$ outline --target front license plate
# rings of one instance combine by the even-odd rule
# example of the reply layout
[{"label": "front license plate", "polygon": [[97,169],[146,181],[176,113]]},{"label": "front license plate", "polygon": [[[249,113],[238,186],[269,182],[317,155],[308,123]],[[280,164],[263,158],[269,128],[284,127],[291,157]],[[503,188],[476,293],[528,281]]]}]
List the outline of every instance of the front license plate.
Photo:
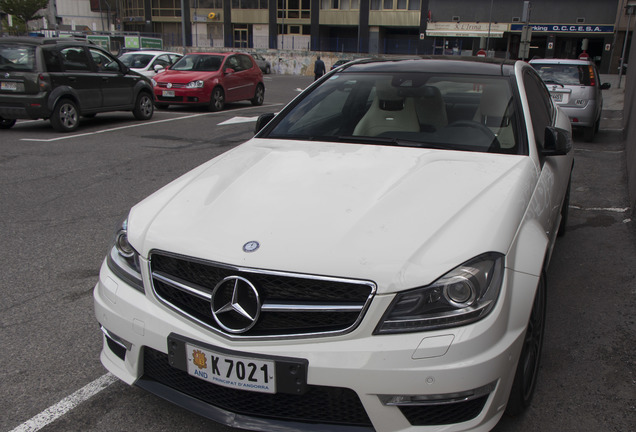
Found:
[{"label": "front license plate", "polygon": [[175,92],[173,91],[169,91],[165,90],[163,91],[162,92],[162,96],[165,97],[173,97],[175,96]]},{"label": "front license plate", "polygon": [[0,86],[1,90],[16,91],[17,89],[17,83],[15,82],[1,82]]},{"label": "front license plate", "polygon": [[190,375],[221,386],[242,390],[266,393],[276,393],[276,371],[275,362],[261,359],[233,355],[229,355],[186,343],[187,371]]},{"label": "front license plate", "polygon": [[552,93],[551,96],[554,102],[562,102],[563,100],[563,93]]}]

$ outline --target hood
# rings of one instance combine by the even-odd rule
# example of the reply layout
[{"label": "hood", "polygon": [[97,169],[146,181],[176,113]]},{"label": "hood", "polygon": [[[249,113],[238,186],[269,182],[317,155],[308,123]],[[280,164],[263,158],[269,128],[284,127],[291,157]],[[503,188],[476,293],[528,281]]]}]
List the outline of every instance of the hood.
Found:
[{"label": "hood", "polygon": [[212,72],[208,71],[185,71],[167,70],[158,74],[154,76],[155,81],[160,82],[166,82],[186,84],[189,82],[197,80],[206,80],[211,78],[220,74],[220,71],[216,71]]},{"label": "hood", "polygon": [[[371,280],[377,284],[379,293],[396,291],[428,284],[453,268],[482,253],[492,251],[506,253],[521,221],[536,183],[537,172],[529,157],[522,156],[365,145],[252,139],[248,142],[208,162],[157,192],[133,208],[129,220],[129,240],[144,257],[156,249],[244,267]],[[258,241],[261,247],[253,253],[243,252],[243,245],[250,241]]]}]

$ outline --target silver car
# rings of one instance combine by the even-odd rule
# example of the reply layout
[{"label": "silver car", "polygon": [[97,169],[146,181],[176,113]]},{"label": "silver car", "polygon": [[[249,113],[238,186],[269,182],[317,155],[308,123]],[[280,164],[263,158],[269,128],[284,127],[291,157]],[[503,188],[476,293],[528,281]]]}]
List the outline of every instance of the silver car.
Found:
[{"label": "silver car", "polygon": [[539,73],[546,85],[554,102],[564,110],[570,118],[573,127],[583,128],[585,141],[592,141],[599,127],[603,102],[601,90],[609,89],[611,84],[607,83],[601,84],[598,71],[594,63],[586,60],[562,59],[537,59],[529,62]]}]

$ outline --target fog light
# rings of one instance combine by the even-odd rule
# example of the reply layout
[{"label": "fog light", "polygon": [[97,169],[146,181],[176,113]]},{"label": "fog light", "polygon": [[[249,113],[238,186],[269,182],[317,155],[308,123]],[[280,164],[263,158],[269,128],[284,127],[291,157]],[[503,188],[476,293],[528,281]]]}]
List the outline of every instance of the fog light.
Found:
[{"label": "fog light", "polygon": [[426,395],[377,395],[384,406],[417,406],[440,405],[469,401],[489,394],[496,389],[496,381],[479,388],[462,392]]},{"label": "fog light", "polygon": [[115,242],[115,245],[119,254],[126,258],[133,257],[135,252],[133,248],[128,241],[127,234],[126,230],[120,230],[117,234]]}]

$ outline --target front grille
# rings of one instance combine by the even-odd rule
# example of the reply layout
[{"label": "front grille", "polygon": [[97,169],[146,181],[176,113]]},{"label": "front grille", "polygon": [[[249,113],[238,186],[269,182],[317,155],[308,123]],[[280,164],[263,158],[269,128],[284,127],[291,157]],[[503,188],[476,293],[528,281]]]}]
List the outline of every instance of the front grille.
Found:
[{"label": "front grille", "polygon": [[369,282],[348,280],[245,269],[157,252],[153,252],[150,257],[153,287],[155,293],[163,302],[201,324],[221,333],[225,332],[212,316],[210,299],[215,286],[226,277],[238,276],[249,280],[258,290],[262,305],[259,318],[254,326],[247,331],[235,337],[248,337],[252,338],[338,334],[352,330],[360,321],[375,291],[375,285]]},{"label": "front grille", "polygon": [[307,392],[301,395],[285,394],[264,394],[227,388],[215,385],[191,376],[186,372],[169,366],[167,355],[144,346],[144,374],[142,379],[159,382],[177,391],[232,413],[275,420],[371,427],[371,423],[356,393],[352,389],[309,385]]},{"label": "front grille", "polygon": [[421,426],[444,425],[459,423],[471,420],[479,415],[488,399],[488,395],[486,395],[475,399],[467,401],[439,405],[425,406],[400,406],[399,408],[402,413],[413,426]]}]

